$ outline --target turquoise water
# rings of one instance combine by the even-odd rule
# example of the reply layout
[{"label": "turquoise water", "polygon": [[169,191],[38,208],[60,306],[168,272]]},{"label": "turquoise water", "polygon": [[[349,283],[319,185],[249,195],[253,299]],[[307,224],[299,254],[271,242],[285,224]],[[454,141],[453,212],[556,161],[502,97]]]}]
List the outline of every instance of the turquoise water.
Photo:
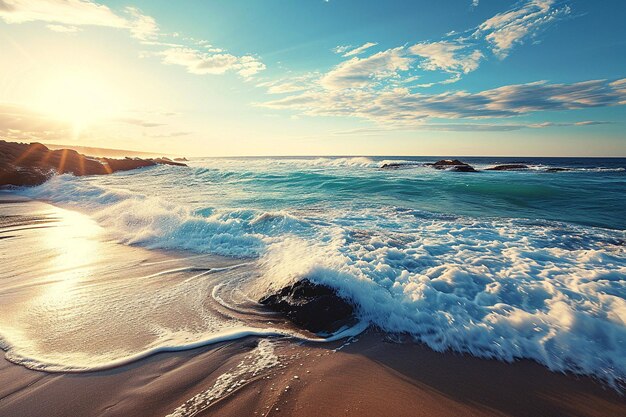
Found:
[{"label": "turquoise water", "polygon": [[[106,186],[126,182],[122,187],[137,192],[158,195],[168,192],[168,199],[174,199],[206,214],[214,208],[245,208],[265,210],[285,210],[328,207],[335,208],[395,207],[448,215],[462,215],[480,217],[498,217],[554,220],[624,230],[626,225],[626,159],[544,159],[464,158],[476,167],[486,167],[509,162],[526,162],[532,169],[525,171],[493,172],[484,171],[477,174],[468,174],[439,171],[417,165],[412,169],[382,170],[377,167],[395,159],[385,158],[344,158],[268,159],[244,158],[240,159],[200,159],[192,161],[192,170],[177,170],[164,167],[153,170],[119,174],[105,178],[94,178],[93,183]],[[572,172],[544,172],[547,167],[572,167]],[[432,162],[434,158],[401,158],[408,163]]]},{"label": "turquoise water", "polygon": [[[285,159],[270,161],[254,159],[217,161],[209,160],[200,163],[208,168],[194,172],[194,192],[223,193],[220,203],[226,206],[259,208],[267,210],[305,208],[311,205],[353,207],[382,206],[409,208],[443,214],[560,220],[588,225],[620,229],[626,228],[626,214],[623,208],[626,202],[626,160],[566,159],[522,160],[535,168],[527,172],[483,172],[478,175],[464,175],[420,167],[391,171],[377,170],[388,158],[371,158],[371,163],[366,159],[309,159],[298,162]],[[507,159],[465,158],[468,162],[478,167],[506,163]],[[574,167],[572,172],[547,173],[542,167]],[[432,162],[432,158],[404,158],[408,163]]]},{"label": "turquoise water", "polygon": [[[42,186],[19,192],[89,214],[119,242],[154,248],[254,258],[259,276],[251,292],[269,292],[303,277],[329,285],[356,304],[361,319],[385,331],[407,333],[437,350],[449,349],[505,360],[531,358],[553,369],[593,375],[619,386],[626,376],[626,159],[595,159],[463,158],[481,171],[477,173],[441,172],[423,164],[440,158],[212,158],[191,160],[189,168],[159,167],[99,177],[58,176]],[[484,171],[487,166],[512,162],[530,165],[528,170],[504,172]],[[401,170],[380,169],[386,163],[402,163]],[[568,168],[561,172],[548,172],[548,168]]]}]

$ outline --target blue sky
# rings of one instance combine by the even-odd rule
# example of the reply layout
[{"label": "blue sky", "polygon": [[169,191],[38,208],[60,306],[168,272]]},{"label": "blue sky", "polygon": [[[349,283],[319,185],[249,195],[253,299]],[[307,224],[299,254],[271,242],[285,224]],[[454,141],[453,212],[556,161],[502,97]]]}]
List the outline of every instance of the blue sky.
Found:
[{"label": "blue sky", "polygon": [[195,155],[554,155],[626,156],[626,26],[626,5],[623,1],[553,0],[350,1],[346,0],[166,1],[0,0],[0,136],[8,139],[156,151]]}]

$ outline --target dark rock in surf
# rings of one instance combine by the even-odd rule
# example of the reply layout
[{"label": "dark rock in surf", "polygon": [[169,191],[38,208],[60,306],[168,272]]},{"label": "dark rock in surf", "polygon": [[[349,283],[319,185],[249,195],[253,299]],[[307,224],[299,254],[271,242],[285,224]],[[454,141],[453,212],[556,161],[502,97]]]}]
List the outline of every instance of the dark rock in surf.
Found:
[{"label": "dark rock in surf", "polygon": [[416,168],[420,166],[420,165],[412,163],[384,163],[379,169],[392,170],[414,168]]},{"label": "dark rock in surf", "polygon": [[306,279],[281,289],[278,293],[267,296],[258,302],[275,311],[280,312],[287,316],[293,323],[310,331],[316,333],[330,334],[337,331],[342,327],[351,325],[356,322],[353,305],[337,295],[333,289],[327,286],[315,284]]},{"label": "dark rock in surf", "polygon": [[405,164],[397,163],[384,163],[380,168],[380,169],[384,169],[393,170],[402,168],[404,165]]},{"label": "dark rock in surf", "polygon": [[571,171],[571,169],[570,168],[554,167],[552,168],[548,168],[544,171],[549,172],[558,172]]},{"label": "dark rock in surf", "polygon": [[174,158],[173,161],[182,162],[188,162],[188,159],[185,157],[177,157],[179,158]]},{"label": "dark rock in surf", "polygon": [[53,175],[69,173],[77,176],[92,175],[105,175],[115,172],[162,164],[181,166],[186,166],[185,164],[161,158],[153,159],[127,158],[123,159],[103,158],[94,158],[83,155],[71,149],[65,149],[51,150],[41,143],[34,143],[30,144],[0,141],[0,186],[12,185],[17,186],[35,186],[43,183]]},{"label": "dark rock in surf", "polygon": [[488,171],[500,171],[519,170],[524,170],[530,168],[526,165],[522,164],[502,164],[504,165],[499,165],[485,169]]},{"label": "dark rock in surf", "polygon": [[440,160],[434,163],[428,163],[425,165],[430,165],[434,167],[439,167],[444,168],[450,166],[463,165],[467,165],[467,164],[457,159],[452,159],[454,160]]},{"label": "dark rock in surf", "polygon": [[470,165],[459,160],[456,159],[452,160],[441,160],[431,164],[426,164],[440,170],[446,170],[458,172],[478,172]]},{"label": "dark rock in surf", "polygon": [[[122,159],[104,158],[96,158],[100,162],[112,172],[132,170],[139,168],[160,165],[187,166],[185,164],[172,161],[166,158],[143,159],[139,158],[127,158]],[[91,174],[87,173],[86,175],[98,175],[97,173]]]},{"label": "dark rock in surf", "polygon": [[453,166],[447,169],[447,170],[457,172],[479,172],[471,166],[466,164],[462,165],[459,165]]}]

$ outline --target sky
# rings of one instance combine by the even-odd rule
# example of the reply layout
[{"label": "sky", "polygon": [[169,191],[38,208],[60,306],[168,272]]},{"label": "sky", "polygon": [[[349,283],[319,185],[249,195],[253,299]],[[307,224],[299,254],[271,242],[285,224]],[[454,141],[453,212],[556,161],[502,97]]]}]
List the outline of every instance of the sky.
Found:
[{"label": "sky", "polygon": [[403,155],[626,156],[626,3],[622,0],[385,0],[190,0],[186,1],[144,0],[0,0],[0,139],[146,151],[191,156],[280,155]]}]

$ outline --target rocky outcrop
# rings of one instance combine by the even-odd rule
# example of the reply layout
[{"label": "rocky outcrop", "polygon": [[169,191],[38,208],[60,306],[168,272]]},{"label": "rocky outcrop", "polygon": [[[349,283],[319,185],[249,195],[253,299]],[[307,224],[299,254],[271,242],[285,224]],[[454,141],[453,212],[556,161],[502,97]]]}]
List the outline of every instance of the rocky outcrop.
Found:
[{"label": "rocky outcrop", "polygon": [[502,164],[504,165],[499,165],[485,169],[488,171],[501,171],[518,170],[522,170],[530,168],[526,165],[522,164]]},{"label": "rocky outcrop", "polygon": [[389,170],[408,169],[413,168],[417,168],[423,165],[415,163],[400,162],[396,163],[390,162],[392,163],[386,163],[381,166],[380,169]]},{"label": "rocky outcrop", "polygon": [[457,159],[451,160],[440,160],[434,163],[430,164],[425,164],[431,166],[436,169],[453,171],[460,172],[479,172],[472,167],[472,166]]},{"label": "rocky outcrop", "polygon": [[41,184],[55,174],[61,174],[70,173],[77,176],[90,175],[104,175],[119,171],[123,171],[160,164],[181,166],[187,165],[161,158],[153,159],[128,158],[122,159],[88,157],[70,149],[49,150],[45,145],[38,143],[30,144],[0,141],[0,186],[10,185],[19,186],[32,186]]},{"label": "rocky outcrop", "polygon": [[448,171],[461,172],[478,172],[476,169],[471,166],[467,164],[463,164],[465,165],[459,165],[453,166],[447,169]]},{"label": "rocky outcrop", "polygon": [[570,168],[556,167],[551,167],[553,168],[548,168],[544,171],[549,172],[558,172],[571,171],[571,169]]},{"label": "rocky outcrop", "polygon": [[384,163],[380,168],[380,169],[393,170],[399,169],[404,167],[405,165],[406,164],[398,163]]},{"label": "rocky outcrop", "polygon": [[282,289],[276,293],[265,297],[258,302],[275,311],[282,313],[297,325],[315,333],[332,334],[342,327],[354,324],[356,320],[354,313],[354,308],[349,302],[338,296],[334,290],[327,286],[315,284],[308,280],[304,279]]}]

